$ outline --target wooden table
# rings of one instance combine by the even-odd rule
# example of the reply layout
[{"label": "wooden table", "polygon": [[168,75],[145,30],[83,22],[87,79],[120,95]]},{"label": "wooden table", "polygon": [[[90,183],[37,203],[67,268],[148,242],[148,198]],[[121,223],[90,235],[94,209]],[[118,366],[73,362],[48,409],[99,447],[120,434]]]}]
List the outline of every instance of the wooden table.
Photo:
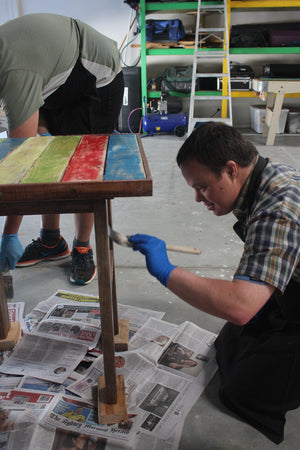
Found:
[{"label": "wooden table", "polygon": [[[108,135],[61,136],[53,137],[38,137],[23,139],[7,139],[0,141],[0,215],[21,215],[94,212],[99,297],[101,316],[102,338],[105,377],[105,404],[112,405],[117,403],[117,383],[115,367],[114,336],[118,331],[116,291],[112,242],[108,239],[108,227],[112,221],[110,200],[116,197],[152,196],[152,180],[139,135],[128,134]],[[4,296],[2,288],[0,295]]]},{"label": "wooden table", "polygon": [[262,78],[260,79],[253,79],[252,86],[253,90],[257,92],[263,97],[267,92],[267,98],[265,120],[263,131],[263,136],[267,136],[266,145],[273,145],[275,140],[277,127],[279,120],[285,94],[300,93],[300,79],[272,79]]}]

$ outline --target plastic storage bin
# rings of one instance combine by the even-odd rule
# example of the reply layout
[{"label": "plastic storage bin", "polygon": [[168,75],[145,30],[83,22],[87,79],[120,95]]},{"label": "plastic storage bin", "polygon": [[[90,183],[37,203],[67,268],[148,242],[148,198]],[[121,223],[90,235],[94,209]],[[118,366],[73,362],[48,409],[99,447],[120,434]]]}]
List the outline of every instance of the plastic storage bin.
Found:
[{"label": "plastic storage bin", "polygon": [[286,128],[287,133],[291,133],[292,134],[296,133],[300,133],[300,111],[290,110],[289,111],[287,119]]},{"label": "plastic storage bin", "polygon": [[[263,105],[259,106],[250,106],[250,116],[251,128],[255,130],[258,133],[263,133],[263,128],[265,120],[265,115],[266,107]],[[276,133],[280,134],[284,133],[285,129],[286,122],[289,110],[287,109],[282,109],[280,115],[279,123],[278,124]]]}]

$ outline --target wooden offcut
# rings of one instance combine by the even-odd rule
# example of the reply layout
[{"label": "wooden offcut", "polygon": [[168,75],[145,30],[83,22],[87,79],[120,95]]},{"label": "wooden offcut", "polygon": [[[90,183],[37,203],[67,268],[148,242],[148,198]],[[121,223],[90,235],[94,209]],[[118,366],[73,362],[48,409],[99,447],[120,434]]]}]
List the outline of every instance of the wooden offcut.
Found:
[{"label": "wooden offcut", "polygon": [[115,347],[115,351],[121,352],[122,351],[127,351],[128,349],[129,335],[129,320],[127,319],[119,319],[118,324],[118,329],[119,333],[114,336]]},{"label": "wooden offcut", "polygon": [[16,344],[19,338],[20,332],[20,323],[18,322],[10,322],[10,327],[7,335],[5,339],[1,339],[0,342],[0,351],[2,351],[11,350]]},{"label": "wooden offcut", "polygon": [[106,400],[105,377],[98,377],[98,423],[102,425],[109,424],[113,424],[122,422],[126,423],[128,419],[127,410],[126,398],[125,393],[125,384],[123,375],[117,375],[117,403],[113,404],[107,404]]}]

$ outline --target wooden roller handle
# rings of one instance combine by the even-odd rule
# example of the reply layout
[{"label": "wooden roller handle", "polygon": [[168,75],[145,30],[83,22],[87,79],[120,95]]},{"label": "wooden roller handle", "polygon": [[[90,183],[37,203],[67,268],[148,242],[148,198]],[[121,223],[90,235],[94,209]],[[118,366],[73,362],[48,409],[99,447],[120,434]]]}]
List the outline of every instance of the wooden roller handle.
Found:
[{"label": "wooden roller handle", "polygon": [[180,252],[185,253],[198,255],[202,253],[201,252],[198,248],[184,247],[186,246],[171,245],[167,244],[166,247],[168,251]]}]

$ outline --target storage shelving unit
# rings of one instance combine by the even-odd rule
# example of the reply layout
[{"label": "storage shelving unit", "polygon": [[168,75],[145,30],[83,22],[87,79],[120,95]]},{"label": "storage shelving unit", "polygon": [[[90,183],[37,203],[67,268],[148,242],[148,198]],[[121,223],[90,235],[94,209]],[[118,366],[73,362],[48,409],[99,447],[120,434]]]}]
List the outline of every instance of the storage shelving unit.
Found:
[{"label": "storage shelving unit", "polygon": [[[178,48],[146,49],[146,15],[155,12],[159,13],[176,11],[183,14],[190,11],[196,11],[199,2],[179,2],[149,3],[145,0],[140,0],[141,39],[141,80],[142,102],[147,104],[148,99],[153,98],[158,98],[162,95],[160,91],[153,91],[147,90],[147,58],[158,56],[179,56],[188,55],[193,56],[194,52],[194,48]],[[291,9],[300,10],[300,0],[227,0],[228,25],[230,30],[230,20],[233,13],[240,11],[257,11],[266,10],[270,11]],[[250,48],[230,48],[230,55],[268,55],[283,55],[300,54],[300,47],[252,47]],[[258,96],[254,91],[230,91],[233,98],[253,98]],[[197,91],[197,95],[212,95],[221,96],[223,92],[215,91]],[[176,92],[169,93],[181,97],[186,97],[190,94],[183,94]],[[288,94],[287,97],[300,97],[300,94]],[[216,5],[223,0],[215,1]]]}]

